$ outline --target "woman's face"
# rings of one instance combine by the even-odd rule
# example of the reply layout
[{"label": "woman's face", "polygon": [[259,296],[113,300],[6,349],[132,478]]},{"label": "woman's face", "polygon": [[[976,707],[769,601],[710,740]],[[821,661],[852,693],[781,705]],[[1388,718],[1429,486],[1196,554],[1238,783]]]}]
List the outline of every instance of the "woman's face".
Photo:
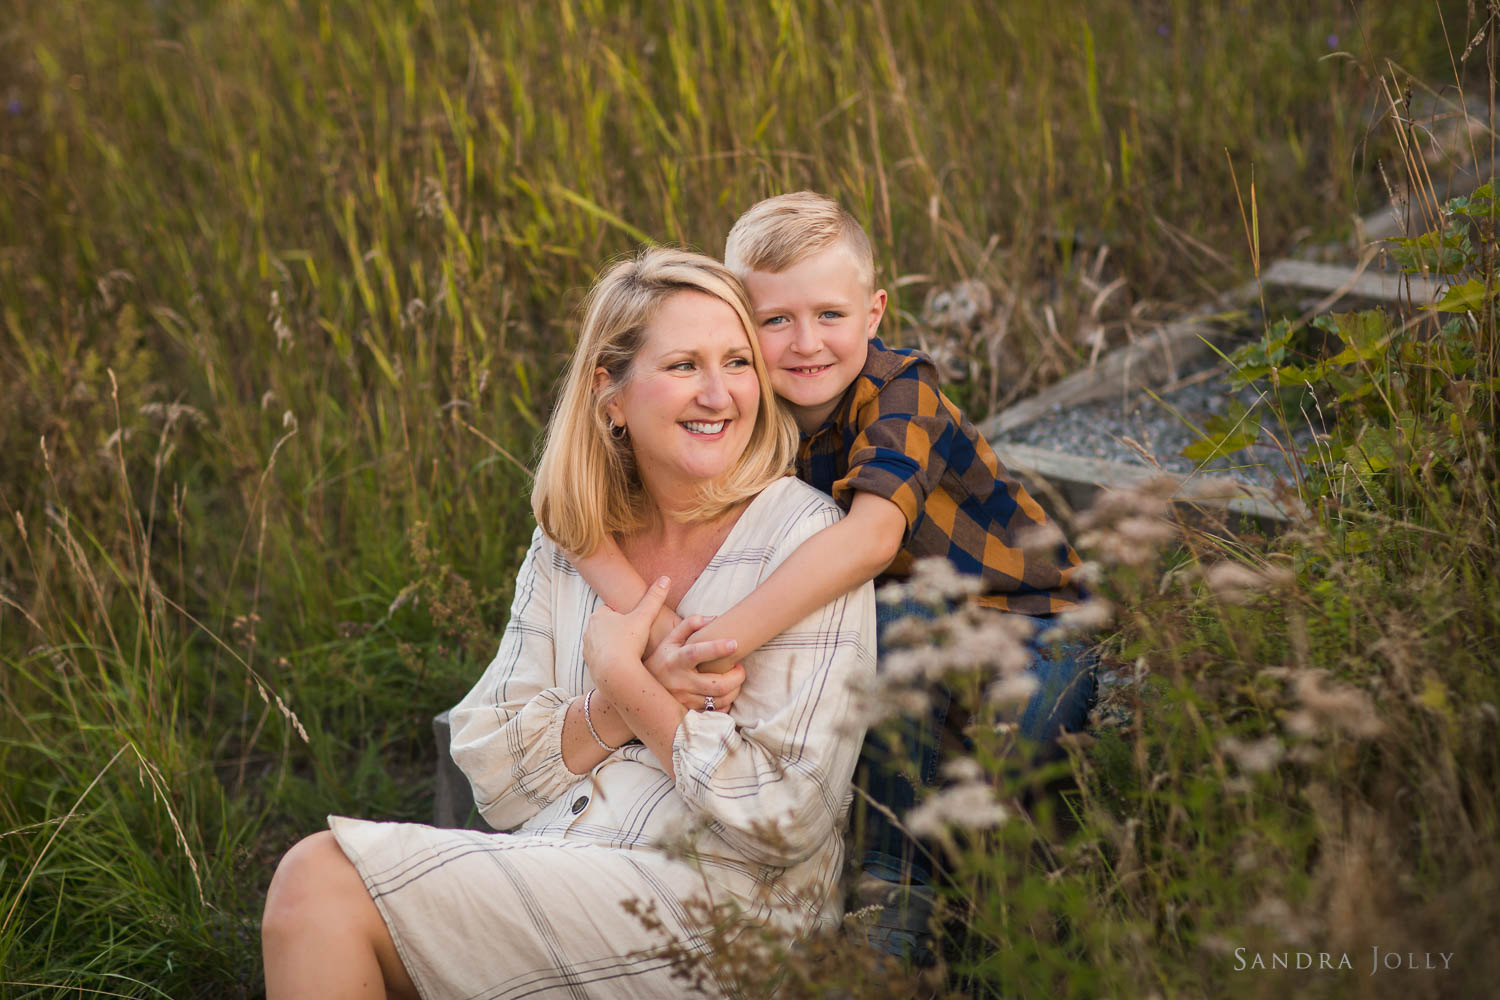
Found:
[{"label": "woman's face", "polygon": [[702,483],[728,472],[745,451],[757,418],[760,393],[750,342],[735,310],[715,297],[695,291],[681,291],[664,301],[647,327],[625,383],[605,408],[612,422],[627,429],[642,483],[659,505],[690,499]]}]

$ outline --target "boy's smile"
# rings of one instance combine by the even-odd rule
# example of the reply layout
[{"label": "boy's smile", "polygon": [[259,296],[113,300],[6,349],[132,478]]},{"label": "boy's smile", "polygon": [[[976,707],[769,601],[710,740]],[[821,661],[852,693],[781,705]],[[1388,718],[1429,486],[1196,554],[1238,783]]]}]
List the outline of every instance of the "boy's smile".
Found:
[{"label": "boy's smile", "polygon": [[840,243],[803,259],[782,272],[750,271],[743,279],[752,302],[757,333],[773,387],[805,434],[813,432],[826,420],[865,364],[869,339],[874,336],[886,304],[885,290],[869,291],[862,282],[852,253]]}]

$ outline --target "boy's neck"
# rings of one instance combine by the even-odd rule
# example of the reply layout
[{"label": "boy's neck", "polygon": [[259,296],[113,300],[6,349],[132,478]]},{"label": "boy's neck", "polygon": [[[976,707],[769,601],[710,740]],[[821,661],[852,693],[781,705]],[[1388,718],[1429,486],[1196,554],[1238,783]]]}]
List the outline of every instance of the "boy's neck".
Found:
[{"label": "boy's neck", "polygon": [[809,436],[815,433],[827,423],[829,419],[838,408],[848,390],[847,386],[833,401],[813,409],[797,407],[789,407],[800,432],[804,435]]}]

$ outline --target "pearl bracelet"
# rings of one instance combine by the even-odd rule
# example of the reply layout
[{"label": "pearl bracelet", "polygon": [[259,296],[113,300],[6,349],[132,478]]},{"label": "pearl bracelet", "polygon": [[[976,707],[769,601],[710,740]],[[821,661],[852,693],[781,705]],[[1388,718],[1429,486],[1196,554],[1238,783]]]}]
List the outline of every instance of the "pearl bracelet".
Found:
[{"label": "pearl bracelet", "polygon": [[590,733],[597,745],[608,753],[613,753],[619,750],[624,745],[612,747],[602,739],[595,728],[591,718],[591,700],[595,691],[591,690],[585,695],[583,709],[585,722]]}]

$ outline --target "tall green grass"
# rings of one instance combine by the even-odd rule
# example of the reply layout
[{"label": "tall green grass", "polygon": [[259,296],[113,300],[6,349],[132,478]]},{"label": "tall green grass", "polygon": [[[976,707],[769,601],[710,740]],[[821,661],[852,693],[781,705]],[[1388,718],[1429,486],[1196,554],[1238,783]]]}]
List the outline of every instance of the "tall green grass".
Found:
[{"label": "tall green grass", "polygon": [[[43,995],[49,985],[143,996],[256,995],[259,903],[277,855],[330,811],[420,819],[429,807],[427,719],[464,691],[496,640],[528,528],[526,469],[573,335],[572,307],[603,262],[648,238],[716,250],[738,211],[765,194],[810,185],[840,197],[870,228],[894,303],[890,336],[908,338],[930,288],[972,276],[1023,302],[1057,302],[1061,331],[1022,308],[1004,346],[1021,375],[1011,394],[1064,373],[1087,356],[1068,326],[1071,260],[1078,247],[1108,245],[1136,300],[1189,300],[1235,273],[1242,226],[1224,158],[1257,178],[1262,243],[1282,246],[1304,228],[1333,231],[1381,195],[1367,161],[1393,147],[1372,121],[1374,75],[1394,64],[1434,78],[1448,63],[1437,16],[1409,5],[1153,2],[651,4],[286,3],[19,3],[0,35],[0,871],[0,994]],[[1467,26],[1464,4],[1444,5],[1452,34]],[[980,407],[997,396],[964,389]]]}]

